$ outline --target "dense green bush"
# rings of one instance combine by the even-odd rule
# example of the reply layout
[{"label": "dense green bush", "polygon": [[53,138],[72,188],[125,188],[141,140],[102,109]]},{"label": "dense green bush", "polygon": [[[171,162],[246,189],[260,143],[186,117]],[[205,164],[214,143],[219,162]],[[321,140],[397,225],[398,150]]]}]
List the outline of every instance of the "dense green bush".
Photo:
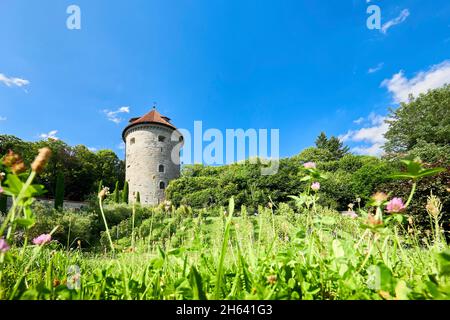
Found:
[{"label": "dense green bush", "polygon": [[[447,169],[438,175],[420,180],[413,200],[408,209],[408,214],[413,216],[416,224],[425,228],[429,228],[429,217],[426,212],[425,208],[427,203],[427,197],[433,194],[441,199],[443,207],[443,226],[446,230],[450,230],[450,192],[448,191],[450,184],[450,163],[437,162],[430,165],[430,167],[442,167]],[[407,199],[410,193],[412,186],[411,181],[397,181],[390,181],[380,185],[379,189],[386,192],[389,192],[394,189],[396,193],[391,196],[401,197],[403,199]]]},{"label": "dense green bush", "polygon": [[321,183],[321,189],[319,202],[322,206],[329,207],[335,209],[342,210],[346,210],[348,204],[355,201],[355,196],[352,189],[352,175],[344,170],[339,170],[335,172],[328,173],[328,178]]},{"label": "dense green bush", "polygon": [[98,242],[99,234],[99,230],[97,221],[98,217],[94,212],[67,210],[55,210],[53,207],[37,203],[33,205],[33,210],[36,216],[36,223],[29,231],[29,236],[33,238],[41,234],[47,233],[56,226],[59,226],[56,232],[54,233],[53,238],[63,245],[73,247],[78,245],[77,240],[81,241],[80,245],[84,248],[93,246]]},{"label": "dense green bush", "polygon": [[[354,202],[357,197],[361,198],[363,203],[368,200],[378,186],[386,181],[389,174],[396,166],[395,162],[380,159],[368,156],[360,156],[348,154],[337,160],[331,160],[325,155],[328,151],[315,148],[309,148],[296,157],[281,159],[278,172],[274,175],[265,176],[261,175],[261,165],[247,162],[219,167],[206,167],[199,165],[185,167],[181,178],[171,182],[167,190],[167,197],[176,205],[184,204],[197,208],[225,205],[230,197],[234,196],[237,207],[244,204],[253,210],[260,205],[264,206],[271,201],[278,203],[290,201],[289,196],[298,194],[305,190],[308,183],[301,180],[305,174],[302,169],[303,163],[319,159],[327,159],[317,163],[319,169],[327,173],[328,179],[321,181],[322,187],[322,194],[320,202],[322,205],[341,210],[345,210],[350,202]],[[316,157],[321,154],[325,157]]]},{"label": "dense green bush", "polygon": [[376,158],[372,158],[365,157],[363,163],[363,165],[351,175],[351,191],[355,197],[360,197],[363,203],[370,199],[370,198],[377,189],[379,185],[389,180],[389,175],[396,170],[394,170],[399,164],[391,163]]}]

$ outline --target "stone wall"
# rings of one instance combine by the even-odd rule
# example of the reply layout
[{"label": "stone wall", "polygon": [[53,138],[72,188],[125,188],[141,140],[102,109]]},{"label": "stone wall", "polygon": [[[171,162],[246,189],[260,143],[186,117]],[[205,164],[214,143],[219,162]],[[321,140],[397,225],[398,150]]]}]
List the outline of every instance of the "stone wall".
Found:
[{"label": "stone wall", "polygon": [[[67,209],[80,210],[87,206],[88,204],[87,202],[69,201],[65,200],[63,204],[63,209]],[[42,199],[38,198],[34,201],[39,202],[53,207],[54,205],[54,199]],[[9,211],[9,209],[12,205],[12,198],[8,196],[7,201],[7,208]]]},{"label": "stone wall", "polygon": [[[164,200],[165,194],[165,189],[170,181],[179,177],[180,173],[180,156],[178,148],[180,134],[176,131],[163,125],[153,124],[141,124],[130,128],[125,134],[126,150],[126,179],[129,185],[129,198],[131,203],[136,197],[137,192],[139,192],[141,203],[145,205],[154,205],[159,203]],[[160,172],[159,168],[162,164],[165,172]],[[176,148],[174,152],[174,161],[172,161],[172,151]],[[172,141],[172,132],[174,136],[175,141]]]}]

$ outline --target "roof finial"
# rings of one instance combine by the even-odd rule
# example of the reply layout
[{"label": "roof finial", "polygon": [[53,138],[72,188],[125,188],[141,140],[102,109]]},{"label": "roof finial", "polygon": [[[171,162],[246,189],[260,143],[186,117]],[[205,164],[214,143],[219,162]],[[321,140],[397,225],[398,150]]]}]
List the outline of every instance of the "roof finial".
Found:
[{"label": "roof finial", "polygon": [[153,110],[156,110],[157,102],[153,102]]}]

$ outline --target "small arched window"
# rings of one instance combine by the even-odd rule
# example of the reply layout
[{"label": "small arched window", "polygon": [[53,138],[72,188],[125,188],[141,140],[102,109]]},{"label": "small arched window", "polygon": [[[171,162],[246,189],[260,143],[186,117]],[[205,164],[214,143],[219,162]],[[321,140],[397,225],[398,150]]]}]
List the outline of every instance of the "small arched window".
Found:
[{"label": "small arched window", "polygon": [[162,165],[159,165],[158,170],[159,173],[164,173],[165,172],[165,168],[164,165],[160,164]]},{"label": "small arched window", "polygon": [[163,190],[166,188],[165,182],[161,181],[160,180],[159,187],[162,191]]},{"label": "small arched window", "polygon": [[136,140],[135,142],[135,138],[132,138],[130,141],[130,145],[131,145],[135,144]]},{"label": "small arched window", "polygon": [[158,137],[158,141],[161,142],[165,142],[166,137],[165,137],[161,135],[159,136]]}]

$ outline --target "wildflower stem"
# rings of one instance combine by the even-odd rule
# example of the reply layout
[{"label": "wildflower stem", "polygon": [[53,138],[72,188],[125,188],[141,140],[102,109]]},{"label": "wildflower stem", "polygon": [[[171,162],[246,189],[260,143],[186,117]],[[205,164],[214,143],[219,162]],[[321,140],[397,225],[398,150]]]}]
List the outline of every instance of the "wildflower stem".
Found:
[{"label": "wildflower stem", "polygon": [[362,264],[358,270],[357,272],[360,273],[363,268],[366,264],[371,255],[372,250],[372,246],[374,242],[375,244],[376,238],[374,238],[373,242],[372,239],[369,239],[368,249],[367,250],[367,254]]},{"label": "wildflower stem", "polygon": [[228,245],[228,241],[230,236],[232,217],[233,219],[234,205],[234,200],[235,199],[231,198],[229,206],[229,215],[226,221],[225,229],[223,239],[217,271],[215,290],[215,299],[220,299],[221,295],[221,290],[223,271],[224,262],[227,249]]},{"label": "wildflower stem", "polygon": [[107,223],[103,208],[103,202],[101,198],[99,198],[99,205],[102,216],[106,231],[109,241],[112,252],[114,253],[114,246],[112,240]]},{"label": "wildflower stem", "polygon": [[134,250],[135,244],[135,210],[135,203],[133,203],[132,212],[132,231],[131,246]]},{"label": "wildflower stem", "polygon": [[408,207],[413,198],[414,195],[416,190],[417,184],[418,183],[414,181],[412,187],[409,197],[405,205],[405,207]]}]

